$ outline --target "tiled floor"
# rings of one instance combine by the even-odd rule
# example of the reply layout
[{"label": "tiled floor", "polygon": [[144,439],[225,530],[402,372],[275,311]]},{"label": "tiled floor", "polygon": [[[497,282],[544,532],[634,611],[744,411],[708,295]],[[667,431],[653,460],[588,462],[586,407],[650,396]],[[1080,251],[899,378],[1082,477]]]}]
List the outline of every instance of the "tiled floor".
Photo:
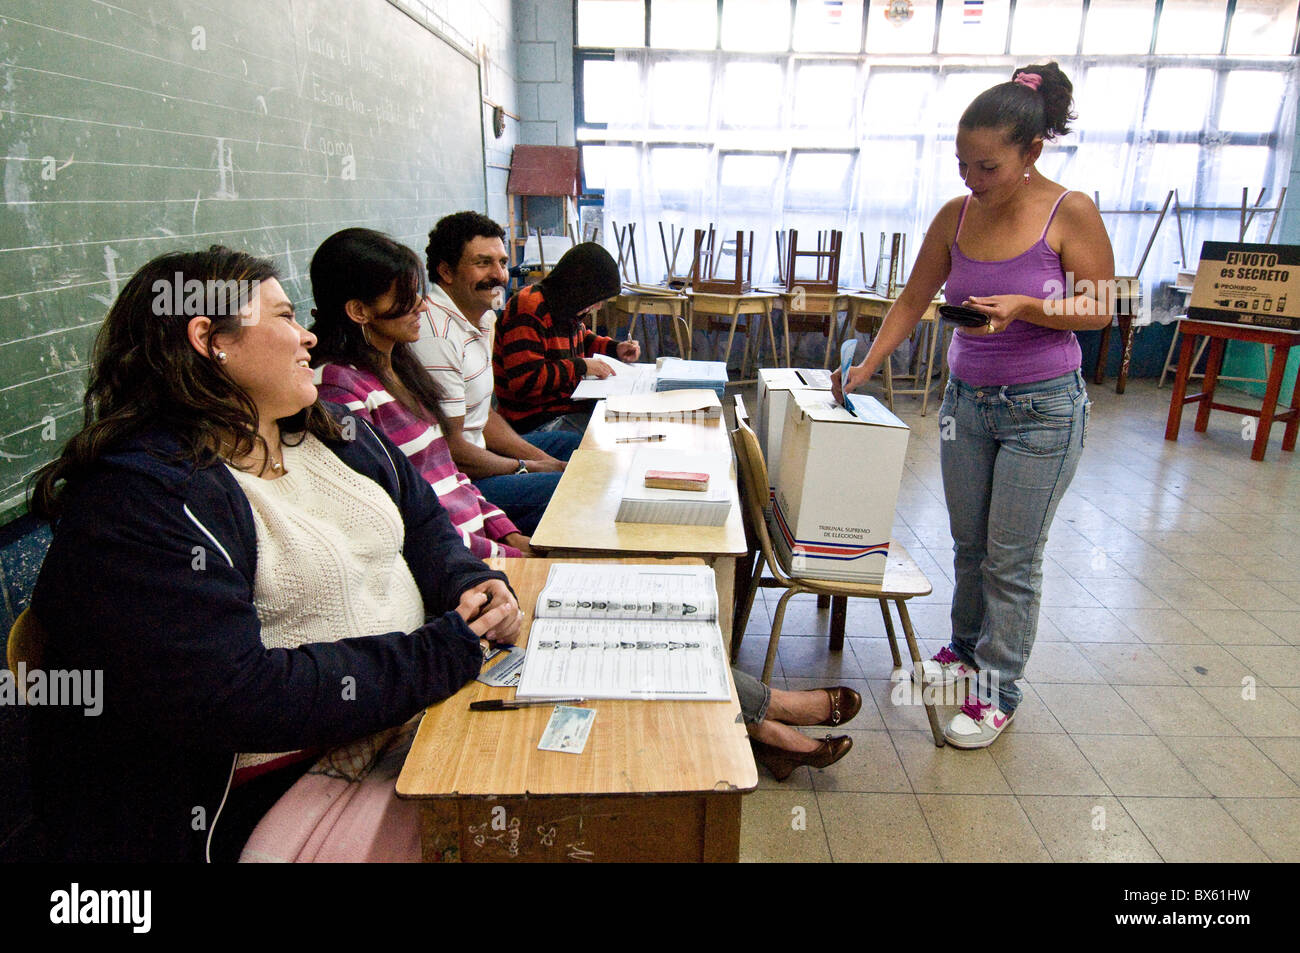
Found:
[{"label": "tiled floor", "polygon": [[[1053,527],[1047,550],[1042,615],[1016,721],[992,747],[977,752],[934,747],[923,710],[892,690],[890,656],[876,605],[850,605],[845,650],[828,652],[829,610],[818,610],[813,597],[795,597],[787,614],[773,683],[790,689],[844,683],[864,694],[864,709],[849,727],[855,746],[845,760],[821,772],[802,768],[783,784],[760,769],[759,789],[744,799],[741,853],[744,860],[1300,861],[1300,507],[1300,474],[1294,456],[1280,450],[1282,426],[1275,427],[1265,462],[1251,462],[1242,418],[1215,411],[1207,435],[1193,433],[1194,410],[1186,411],[1180,442],[1163,440],[1170,391],[1139,379],[1120,397],[1111,385],[1090,388],[1094,403],[1084,456]],[[937,407],[922,419],[916,398],[899,398],[896,410],[913,429],[893,532],[930,576],[935,592],[910,606],[926,654],[947,643],[952,547],[939,472]],[[739,661],[750,672],[760,672],[776,593],[758,598]],[[753,387],[742,392],[752,410]]]}]

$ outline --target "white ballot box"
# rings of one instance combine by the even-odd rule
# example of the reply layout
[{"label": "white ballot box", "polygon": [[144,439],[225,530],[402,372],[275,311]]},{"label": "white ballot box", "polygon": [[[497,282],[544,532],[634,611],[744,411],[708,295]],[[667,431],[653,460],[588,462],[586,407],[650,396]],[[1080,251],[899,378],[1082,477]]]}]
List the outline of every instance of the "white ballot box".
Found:
[{"label": "white ballot box", "polygon": [[788,399],[781,448],[781,466],[770,523],[774,544],[789,558],[793,575],[874,584],[882,583],[910,428],[872,397],[850,395],[857,417],[835,402],[828,392],[792,391]]},{"label": "white ballot box", "polygon": [[819,369],[771,368],[758,370],[758,377],[754,429],[768,469],[769,493],[775,489],[781,465],[782,438],[790,392],[819,391],[829,399],[830,390],[829,372]]}]

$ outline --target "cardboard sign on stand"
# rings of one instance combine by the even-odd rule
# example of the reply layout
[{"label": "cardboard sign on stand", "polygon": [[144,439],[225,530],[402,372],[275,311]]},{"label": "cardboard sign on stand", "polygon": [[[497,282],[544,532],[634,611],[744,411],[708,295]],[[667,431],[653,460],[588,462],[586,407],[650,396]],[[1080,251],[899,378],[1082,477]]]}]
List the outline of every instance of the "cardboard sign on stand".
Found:
[{"label": "cardboard sign on stand", "polygon": [[1204,242],[1188,310],[1188,318],[1192,320],[1246,325],[1290,331],[1300,331],[1300,246],[1213,242]]}]

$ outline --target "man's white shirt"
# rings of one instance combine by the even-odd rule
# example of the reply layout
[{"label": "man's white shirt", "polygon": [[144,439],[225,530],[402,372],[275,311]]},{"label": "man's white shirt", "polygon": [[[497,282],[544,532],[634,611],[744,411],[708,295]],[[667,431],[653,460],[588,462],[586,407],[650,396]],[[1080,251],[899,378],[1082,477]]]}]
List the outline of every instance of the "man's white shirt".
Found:
[{"label": "man's white shirt", "polygon": [[448,418],[464,417],[464,436],[473,444],[486,448],[483,431],[489,417],[494,383],[492,364],[492,335],[497,315],[489,309],[481,318],[483,328],[476,326],[461,313],[452,299],[440,285],[432,283],[429,294],[433,306],[423,312],[420,339],[411,345],[412,350],[438,386],[443,398],[439,405]]}]

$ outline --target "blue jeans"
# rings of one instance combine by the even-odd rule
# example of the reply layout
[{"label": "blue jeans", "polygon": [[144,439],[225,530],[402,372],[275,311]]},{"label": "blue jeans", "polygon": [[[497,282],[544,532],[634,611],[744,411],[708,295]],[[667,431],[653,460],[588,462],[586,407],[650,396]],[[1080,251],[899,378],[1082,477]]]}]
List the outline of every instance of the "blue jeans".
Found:
[{"label": "blue jeans", "polygon": [[954,546],[955,587],[951,612],[953,652],[996,687],[999,708],[1012,713],[1023,697],[1015,681],[1022,677],[1035,638],[1041,597],[1042,563],[1050,523],[1076,469],[1084,442],[1089,403],[1081,374],[1077,371],[1050,380],[1018,385],[974,387],[954,378],[949,380],[940,411],[941,468]]},{"label": "blue jeans", "polygon": [[736,686],[738,699],[745,724],[757,724],[765,719],[771,698],[771,691],[768,685],[739,668],[732,666],[731,671]]},{"label": "blue jeans", "polygon": [[[562,471],[540,473],[508,474],[479,479],[474,482],[485,498],[503,510],[523,535],[531,536],[535,531],[562,475]],[[535,431],[521,436],[530,444],[558,459],[567,461],[581,441],[583,434],[563,431],[545,432]]]}]

